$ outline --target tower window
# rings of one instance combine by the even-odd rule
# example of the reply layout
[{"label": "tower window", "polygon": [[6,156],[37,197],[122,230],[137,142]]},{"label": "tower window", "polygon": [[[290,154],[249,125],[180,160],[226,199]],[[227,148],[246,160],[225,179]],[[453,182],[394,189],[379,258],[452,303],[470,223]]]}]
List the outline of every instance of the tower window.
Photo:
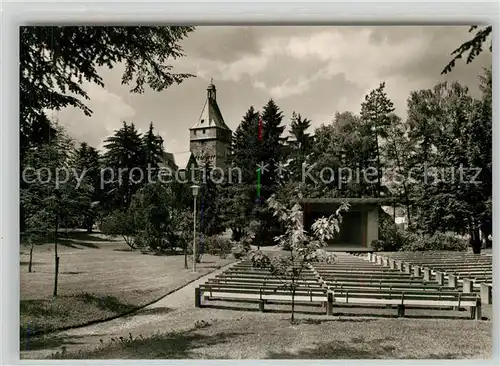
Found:
[{"label": "tower window", "polygon": [[201,123],[204,123],[204,119],[203,120],[202,118]]},{"label": "tower window", "polygon": [[205,134],[205,129],[204,130],[203,128],[202,133]]}]

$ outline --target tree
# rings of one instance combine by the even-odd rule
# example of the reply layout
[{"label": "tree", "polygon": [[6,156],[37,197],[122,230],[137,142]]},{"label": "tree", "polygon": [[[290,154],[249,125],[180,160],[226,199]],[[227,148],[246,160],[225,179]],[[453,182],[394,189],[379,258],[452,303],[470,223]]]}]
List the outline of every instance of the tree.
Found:
[{"label": "tree", "polygon": [[492,69],[484,69],[484,75],[480,76],[480,88],[482,92],[482,98],[480,102],[477,106],[478,110],[478,123],[471,126],[473,128],[469,137],[470,145],[472,153],[470,159],[472,165],[481,166],[481,175],[479,179],[483,182],[482,186],[483,190],[482,195],[482,199],[484,203],[484,210],[481,219],[481,228],[484,245],[489,241],[488,237],[492,234]]},{"label": "tree", "polygon": [[182,248],[184,256],[184,268],[188,269],[188,264],[189,244],[192,239],[191,231],[193,222],[192,206],[192,193],[189,184],[180,182],[173,180],[168,187],[168,191],[170,195],[170,219],[166,234],[169,241],[171,243],[176,247]]},{"label": "tree", "polygon": [[295,179],[301,175],[302,168],[302,164],[306,162],[308,156],[311,152],[313,145],[313,138],[307,131],[310,127],[311,121],[306,118],[304,118],[299,114],[294,111],[292,114],[291,133],[294,139],[293,141],[288,141],[288,146],[290,146],[289,157],[292,161],[288,169],[290,173],[288,177],[291,179]]},{"label": "tree", "polygon": [[230,183],[221,188],[224,192],[223,197],[223,214],[225,225],[231,228],[234,240],[238,241],[243,237],[247,224],[255,215],[254,209],[256,200],[257,166],[260,162],[258,152],[261,147],[262,143],[259,139],[258,132],[259,114],[252,105],[243,117],[233,136],[230,159],[230,168],[237,168],[241,170],[241,181],[236,184]]},{"label": "tree", "polygon": [[378,184],[368,179],[368,175],[372,175],[371,170],[375,154],[373,132],[369,124],[365,123],[360,117],[350,112],[336,113],[334,121],[328,125],[322,125],[315,130],[315,140],[311,155],[307,162],[307,166],[312,170],[312,174],[306,175],[304,181],[305,187],[310,193],[309,197],[374,197],[378,188]]},{"label": "tree", "polygon": [[282,137],[285,127],[281,125],[283,118],[283,113],[271,98],[263,108],[262,119],[262,140],[257,145],[256,155],[259,163],[264,163],[266,166],[266,170],[262,172],[261,185],[262,183],[262,197],[270,197],[279,181],[276,171],[277,166],[283,159],[283,139]]},{"label": "tree", "polygon": [[107,191],[115,190],[114,196],[115,200],[111,204],[115,207],[126,207],[130,204],[132,197],[145,182],[144,159],[143,141],[133,122],[129,124],[123,121],[123,126],[112,135],[106,139],[104,147],[106,150],[104,154],[104,160],[108,171],[102,176],[106,178],[108,184],[104,186]]},{"label": "tree", "polygon": [[[219,171],[215,169],[211,166],[209,158],[205,157],[204,165],[200,168],[203,176],[200,180],[200,189],[199,193],[200,197],[200,235],[205,236],[211,236],[222,233],[225,228],[223,220],[221,218],[222,212],[221,193],[223,187],[215,182],[226,177],[219,175]],[[201,250],[199,254],[203,254]]]},{"label": "tree", "polygon": [[272,237],[282,230],[278,221],[272,214],[267,206],[262,204],[269,197],[276,192],[281,182],[280,175],[277,169],[280,163],[283,163],[284,158],[283,149],[283,140],[282,135],[286,126],[282,126],[283,114],[280,109],[271,98],[263,108],[263,112],[261,116],[262,122],[262,140],[258,142],[256,151],[254,153],[258,159],[258,163],[263,165],[260,175],[259,197],[255,196],[255,201],[252,217],[261,222],[260,231],[256,236],[256,240],[265,245],[272,243]]},{"label": "tree", "polygon": [[25,166],[22,176],[25,183],[20,192],[21,204],[25,207],[26,229],[30,240],[39,240],[52,237],[54,242],[54,283],[53,296],[57,297],[60,258],[58,254],[58,242],[59,230],[62,225],[71,225],[80,215],[81,207],[86,206],[90,200],[91,192],[85,184],[78,185],[72,172],[71,157],[74,152],[74,145],[72,140],[68,137],[60,126],[55,125],[58,132],[55,138],[49,143],[30,149],[24,156],[23,166]]},{"label": "tree", "polygon": [[168,193],[166,186],[159,182],[147,184],[134,195],[129,210],[135,215],[139,228],[139,234],[142,234],[141,241],[147,247],[155,251],[163,251],[165,247],[163,240],[166,235],[170,222],[171,215],[170,208],[170,203],[171,197]]},{"label": "tree", "polygon": [[[475,253],[481,250],[480,233],[482,225],[487,226],[491,211],[489,211],[491,196],[491,104],[487,90],[482,101],[474,100],[469,94],[468,89],[455,82],[438,84],[432,89],[412,93],[408,103],[409,136],[412,142],[414,151],[412,155],[413,170],[422,174],[422,178],[410,185],[412,197],[419,212],[417,227],[428,233],[451,230],[462,234],[469,233],[470,243]],[[489,89],[487,80],[484,89]]]},{"label": "tree", "polygon": [[339,225],[342,219],[341,213],[349,208],[346,204],[341,205],[335,214],[318,219],[312,226],[312,233],[308,233],[304,230],[302,221],[303,213],[299,204],[295,204],[290,208],[278,201],[273,194],[267,201],[267,203],[275,216],[285,225],[285,233],[275,238],[281,246],[288,245],[292,248],[287,256],[276,256],[270,257],[266,254],[260,251],[255,251],[251,253],[251,259],[253,267],[269,269],[271,274],[282,282],[282,288],[290,290],[292,298],[291,311],[291,322],[294,323],[295,295],[303,270],[309,267],[311,263],[318,261],[323,261],[331,263],[335,261],[335,256],[322,250],[326,245],[327,241],[333,238],[340,230]]},{"label": "tree", "polygon": [[96,149],[83,142],[75,152],[74,161],[75,172],[81,177],[83,183],[87,184],[91,192],[91,198],[89,203],[86,207],[82,207],[83,225],[89,233],[93,231],[93,226],[96,220],[97,214],[97,204],[106,198],[102,195],[101,182],[101,169],[99,153]]},{"label": "tree", "polygon": [[142,144],[143,152],[144,164],[143,168],[146,173],[150,168],[152,175],[151,173],[153,179],[155,177],[159,167],[159,163],[162,161],[164,152],[163,141],[160,135],[156,135],[154,132],[154,127],[151,121],[148,131],[142,136]]},{"label": "tree", "polygon": [[[383,149],[384,160],[392,168],[388,172],[389,176],[386,176],[388,182],[389,190],[397,197],[403,197],[406,207],[406,212],[408,221],[407,224],[411,226],[411,207],[408,177],[412,167],[408,164],[411,160],[412,148],[410,139],[408,137],[408,125],[401,120],[402,119],[393,113],[390,117],[390,124],[387,129],[386,142]],[[393,214],[396,214],[396,208]]]},{"label": "tree", "polygon": [[[448,63],[441,73],[442,74],[446,74],[452,71],[456,64],[456,61],[462,58],[464,54],[468,53],[466,61],[467,64],[471,63],[477,56],[483,52],[483,46],[486,41],[490,38],[492,31],[492,26],[488,26],[480,28],[477,26],[470,26],[469,33],[476,31],[476,32],[472,39],[466,42],[461,45],[450,54],[455,57]],[[492,50],[492,44],[490,40],[489,52],[493,51]]]},{"label": "tree", "polygon": [[112,68],[118,64],[122,64],[126,67],[122,77],[122,84],[131,86],[130,93],[142,93],[147,86],[156,91],[161,91],[194,75],[182,73],[172,73],[172,67],[167,61],[185,56],[179,43],[195,28],[183,26],[138,26],[134,27],[118,26],[28,26],[20,28],[20,118],[21,154],[29,145],[47,142],[55,132],[47,114],[47,110],[59,110],[71,106],[79,109],[89,116],[93,113],[81,100],[90,98],[82,86],[83,80],[105,87],[99,72],[101,67]]},{"label": "tree", "polygon": [[306,132],[310,127],[311,121],[306,118],[304,118],[299,114],[294,111],[292,114],[291,131],[292,136],[294,136],[295,140],[292,144],[303,154],[308,153],[312,147],[313,139],[310,134]]},{"label": "tree", "polygon": [[101,232],[105,235],[113,237],[118,236],[122,237],[127,245],[132,249],[137,249],[136,243],[136,238],[142,228],[139,224],[137,217],[137,212],[130,208],[125,209],[117,209],[108,215],[103,221]]},{"label": "tree", "polygon": [[255,193],[255,187],[244,184],[227,184],[221,188],[221,219],[224,227],[230,228],[232,232],[232,239],[236,241],[240,241],[244,235],[250,218],[253,207],[250,196]]},{"label": "tree", "polygon": [[361,117],[364,123],[372,130],[374,137],[374,147],[377,164],[377,176],[378,184],[377,195],[380,195],[382,187],[381,179],[382,177],[382,172],[380,148],[380,143],[379,138],[385,138],[387,134],[386,130],[390,124],[390,115],[394,110],[394,106],[392,102],[388,97],[385,91],[385,82],[382,82],[377,89],[373,90],[366,96],[361,108]]}]

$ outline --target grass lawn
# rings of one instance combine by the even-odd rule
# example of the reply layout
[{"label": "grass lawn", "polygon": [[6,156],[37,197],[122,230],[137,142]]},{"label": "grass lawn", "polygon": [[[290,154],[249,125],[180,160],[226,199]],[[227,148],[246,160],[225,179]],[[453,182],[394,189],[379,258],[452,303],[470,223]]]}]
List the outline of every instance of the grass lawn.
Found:
[{"label": "grass lawn", "polygon": [[193,274],[190,269],[184,269],[184,259],[183,255],[157,256],[129,250],[127,245],[122,240],[112,241],[98,234],[76,233],[70,239],[62,240],[59,246],[60,268],[58,294],[57,299],[52,298],[54,271],[53,244],[38,245],[34,248],[32,273],[28,273],[29,247],[22,247],[20,258],[20,316],[21,338],[40,332],[47,332],[67,327],[80,325],[117,316],[149,303],[186,284],[233,261],[232,257],[224,259],[208,255],[203,256],[202,263],[197,265],[197,273]]},{"label": "grass lawn", "polygon": [[492,357],[491,333],[492,329],[491,322],[480,322],[468,320],[420,319],[391,319],[326,317],[302,317],[297,324],[290,324],[289,315],[240,312],[230,318],[226,317],[204,321],[198,320],[189,330],[161,333],[147,337],[135,335],[106,342],[92,350],[84,350],[74,353],[67,351],[53,355],[49,358],[72,359],[268,359],[454,359],[459,358],[486,359]]}]

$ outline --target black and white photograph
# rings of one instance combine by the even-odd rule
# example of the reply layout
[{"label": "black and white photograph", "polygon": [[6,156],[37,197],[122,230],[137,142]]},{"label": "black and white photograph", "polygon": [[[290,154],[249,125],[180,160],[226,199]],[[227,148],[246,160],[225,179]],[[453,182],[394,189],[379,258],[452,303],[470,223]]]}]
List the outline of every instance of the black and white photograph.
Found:
[{"label": "black and white photograph", "polygon": [[138,25],[46,25],[19,26],[19,155],[20,269],[19,342],[22,360],[279,359],[492,359],[493,268],[492,245],[492,25]]}]

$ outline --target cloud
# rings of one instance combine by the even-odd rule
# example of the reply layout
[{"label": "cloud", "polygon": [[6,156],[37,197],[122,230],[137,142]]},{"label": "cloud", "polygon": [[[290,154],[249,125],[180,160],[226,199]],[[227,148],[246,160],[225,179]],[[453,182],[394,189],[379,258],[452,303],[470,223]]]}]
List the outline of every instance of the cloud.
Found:
[{"label": "cloud", "polygon": [[86,84],[84,88],[92,99],[89,101],[85,101],[87,105],[93,112],[92,117],[87,117],[78,109],[71,107],[64,110],[57,114],[57,118],[64,122],[64,124],[69,134],[78,141],[84,141],[95,147],[101,147],[105,138],[113,134],[115,130],[119,129],[124,121],[127,121],[137,113],[122,97],[94,84]]},{"label": "cloud", "polygon": [[219,106],[227,124],[235,130],[251,104],[258,110],[272,97],[285,115],[284,124],[288,124],[293,110],[312,120],[313,127],[332,120],[336,112],[350,111],[359,113],[364,96],[385,80],[387,94],[395,104],[397,114],[405,119],[406,101],[411,91],[431,87],[437,83],[447,80],[456,80],[470,87],[477,94],[477,76],[483,66],[491,65],[491,53],[486,51],[471,64],[459,63],[450,75],[443,76],[439,74],[450,58],[450,52],[470,37],[467,26],[453,27],[426,26],[374,27],[307,27],[303,26],[211,27],[201,26],[183,42],[187,57],[172,61],[174,72],[186,72],[196,74],[197,78],[189,79],[162,92],[146,91],[143,95],[129,94],[129,88],[120,84],[123,68],[118,67],[102,73],[107,89],[89,85],[89,94],[92,99],[88,104],[95,112],[91,118],[85,117],[80,111],[67,110],[60,113],[60,121],[71,127],[72,135],[97,146],[125,120],[133,120],[139,129],[145,129],[152,120],[156,130],[164,137],[166,149],[173,152],[189,151],[189,128],[197,122],[206,98],[206,88],[211,78],[214,78]]},{"label": "cloud", "polygon": [[260,47],[259,33],[257,27],[245,26],[201,26],[196,29],[194,34],[183,41],[182,44],[185,53],[194,58],[226,63],[233,62],[245,57],[258,54]]},{"label": "cloud", "polygon": [[301,77],[296,82],[292,82],[290,78],[286,79],[282,84],[270,88],[269,93],[273,98],[277,98],[282,99],[294,95],[298,95],[302,94],[310,89],[311,85],[320,78],[320,73],[318,73],[309,78]]}]

